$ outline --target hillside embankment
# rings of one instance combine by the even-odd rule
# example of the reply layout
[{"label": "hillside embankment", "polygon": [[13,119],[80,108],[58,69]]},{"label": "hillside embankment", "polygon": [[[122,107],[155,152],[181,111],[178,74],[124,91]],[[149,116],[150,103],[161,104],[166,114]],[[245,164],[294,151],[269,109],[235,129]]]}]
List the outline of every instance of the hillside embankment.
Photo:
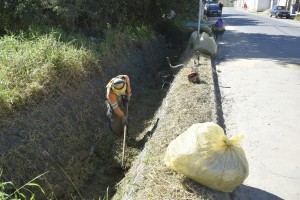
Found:
[{"label": "hillside embankment", "polygon": [[[2,122],[0,127],[1,157],[0,163],[3,169],[3,177],[7,180],[13,180],[21,185],[46,172],[41,179],[35,181],[46,191],[46,195],[40,194],[39,198],[52,199],[99,199],[107,195],[116,199],[178,199],[188,197],[192,199],[207,198],[212,197],[212,192],[205,187],[201,186],[166,168],[163,162],[164,153],[169,143],[194,123],[213,121],[219,123],[215,92],[217,88],[214,80],[216,75],[210,57],[188,48],[182,53],[193,30],[183,33],[167,34],[167,38],[153,38],[142,45],[134,45],[129,47],[116,49],[114,59],[101,59],[101,69],[89,74],[88,78],[56,92],[53,96],[39,99],[38,103],[34,106],[26,106]],[[125,154],[125,168],[121,168],[121,161],[122,141],[114,136],[109,130],[107,121],[105,100],[106,84],[110,79],[119,74],[127,74],[131,79],[133,94],[130,102],[129,129],[129,136],[134,139],[129,141]],[[195,70],[198,72],[198,81],[194,83],[188,81],[188,74]],[[167,62],[166,57],[170,57],[173,64],[185,64],[182,68],[171,69]],[[167,75],[168,79],[162,79],[162,75]],[[162,88],[164,82],[167,87]]]},{"label": "hillside embankment", "polygon": [[[46,191],[46,196],[39,199],[71,199],[76,196],[86,199],[97,199],[106,194],[106,190],[109,186],[109,194],[113,194],[115,185],[124,175],[124,171],[120,167],[118,156],[120,149],[118,140],[110,132],[107,122],[105,100],[106,84],[113,77],[119,74],[128,74],[131,79],[133,94],[130,109],[131,114],[130,118],[131,122],[130,132],[134,135],[139,135],[152,118],[164,95],[159,78],[157,75],[160,70],[167,67],[166,58],[170,52],[163,38],[154,38],[140,46],[133,46],[125,48],[116,49],[114,60],[101,59],[101,70],[97,70],[89,75],[87,79],[79,81],[77,85],[71,85],[60,91],[56,91],[55,96],[40,99],[36,106],[25,106],[13,115],[8,117],[0,123],[0,152],[1,156],[0,163],[3,170],[2,176],[7,180],[21,185],[46,172],[49,172],[40,179],[35,181]],[[141,147],[132,147],[131,154],[137,155]]]}]

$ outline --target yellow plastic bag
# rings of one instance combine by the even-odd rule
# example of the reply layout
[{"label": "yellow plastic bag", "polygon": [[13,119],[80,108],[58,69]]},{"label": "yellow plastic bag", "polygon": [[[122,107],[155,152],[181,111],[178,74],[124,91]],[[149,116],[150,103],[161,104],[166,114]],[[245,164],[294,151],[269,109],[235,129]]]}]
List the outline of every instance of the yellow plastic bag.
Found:
[{"label": "yellow plastic bag", "polygon": [[218,191],[227,192],[231,192],[238,186],[242,184],[247,177],[249,172],[248,163],[243,149],[239,144],[243,136],[236,136],[231,139],[228,139],[223,130],[219,125],[211,122],[199,123],[193,125],[169,144],[164,160],[167,166],[201,184]]}]

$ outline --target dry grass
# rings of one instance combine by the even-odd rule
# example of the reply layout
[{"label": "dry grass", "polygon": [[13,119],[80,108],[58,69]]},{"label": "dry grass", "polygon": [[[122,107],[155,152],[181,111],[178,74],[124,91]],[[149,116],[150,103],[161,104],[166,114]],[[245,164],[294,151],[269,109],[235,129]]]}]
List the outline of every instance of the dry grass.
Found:
[{"label": "dry grass", "polygon": [[[145,136],[149,131],[154,133],[142,152],[134,159],[139,152],[136,148],[128,147],[126,155],[126,166],[132,166],[125,179],[118,184],[119,189],[114,198],[130,197],[132,199],[211,199],[211,192],[207,188],[200,186],[167,168],[163,162],[164,154],[169,143],[194,123],[211,121],[215,119],[214,110],[212,70],[209,58],[201,57],[201,66],[199,66],[200,84],[193,84],[188,82],[187,78],[196,55],[186,53],[180,61],[188,66],[178,72],[163,102],[159,100],[165,96],[153,81],[160,63],[165,62],[164,47],[160,47],[161,41],[155,43],[138,49],[129,54],[124,49],[120,49],[117,59],[107,58],[101,63],[105,66],[102,71],[84,81],[79,84],[71,83],[69,79],[61,80],[53,84],[62,84],[68,86],[57,90],[52,97],[44,101],[38,101],[26,110],[19,112],[13,121],[5,121],[0,138],[6,145],[0,147],[1,158],[0,164],[5,170],[6,176],[19,182],[23,182],[45,171],[50,171],[42,182],[48,194],[54,192],[46,199],[71,199],[71,196],[80,196],[94,198],[104,195],[108,186],[110,195],[115,192],[113,186],[123,175],[123,171],[119,171],[120,160],[119,156],[120,146],[108,133],[105,110],[102,104],[105,91],[102,87],[112,76],[123,73],[132,74],[132,82],[135,87],[130,110],[132,121],[130,131],[133,137]],[[143,80],[136,78],[142,76]]]},{"label": "dry grass", "polygon": [[[82,196],[86,199],[97,199],[105,194],[109,186],[109,194],[115,193],[114,186],[123,176],[117,156],[120,149],[116,140],[111,135],[107,124],[106,109],[104,104],[105,92],[105,85],[110,78],[118,74],[129,74],[135,90],[131,102],[132,107],[131,113],[138,112],[134,105],[139,105],[143,91],[148,91],[155,74],[165,56],[166,48],[161,39],[154,39],[142,48],[132,48],[123,53],[123,57],[114,58],[116,63],[106,61],[107,65],[103,65],[103,71],[91,74],[83,80],[73,84],[67,78],[54,83],[54,85],[64,84],[69,87],[59,88],[54,95],[48,96],[21,110],[12,118],[1,121],[0,142],[1,140],[0,151],[1,156],[0,165],[3,170],[5,178],[21,184],[46,171],[50,172],[38,183],[46,190],[47,197],[42,195],[41,199],[78,199]],[[145,127],[138,126],[152,118],[156,109],[149,112],[155,105],[149,100],[145,101],[144,109],[147,114],[136,118],[136,124],[131,127],[135,134],[140,133]],[[130,155],[138,155],[137,149],[131,148]],[[159,96],[156,91],[152,91],[154,95]],[[135,77],[143,77],[142,81]],[[130,50],[131,54],[127,54]]]},{"label": "dry grass", "polygon": [[167,168],[163,160],[168,144],[192,125],[191,124],[211,121],[215,120],[214,103],[212,69],[209,58],[200,57],[201,64],[198,68],[201,83],[195,84],[188,82],[187,76],[191,71],[191,66],[198,55],[186,52],[181,61],[187,66],[179,70],[164,101],[154,117],[153,122],[148,128],[149,130],[155,127],[154,134],[146,145],[144,149],[134,162],[132,167],[126,175],[126,176],[118,185],[118,192],[112,199],[155,199],[159,200],[164,199],[212,199],[212,191],[207,188],[202,186]]}]

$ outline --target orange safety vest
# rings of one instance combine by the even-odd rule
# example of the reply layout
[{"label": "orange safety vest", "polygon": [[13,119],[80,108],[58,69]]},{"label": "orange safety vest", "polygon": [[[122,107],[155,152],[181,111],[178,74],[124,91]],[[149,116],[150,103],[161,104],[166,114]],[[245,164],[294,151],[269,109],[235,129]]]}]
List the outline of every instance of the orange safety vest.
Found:
[{"label": "orange safety vest", "polygon": [[[121,103],[122,97],[124,95],[119,95],[115,93],[112,89],[112,83],[114,79],[114,78],[110,80],[106,86],[107,89],[106,96],[107,99],[112,108],[118,117],[123,118],[121,117],[125,116],[124,112],[120,109],[119,104],[120,101]],[[131,95],[130,79],[129,78],[127,75],[119,75],[115,78],[120,78],[124,80],[125,80],[126,86],[126,93],[127,95]]]}]

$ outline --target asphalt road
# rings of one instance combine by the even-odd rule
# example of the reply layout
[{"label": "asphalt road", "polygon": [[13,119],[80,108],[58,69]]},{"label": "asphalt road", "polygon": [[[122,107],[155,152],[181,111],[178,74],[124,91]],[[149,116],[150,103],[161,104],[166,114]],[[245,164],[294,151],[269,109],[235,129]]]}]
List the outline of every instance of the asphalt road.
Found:
[{"label": "asphalt road", "polygon": [[227,30],[222,39],[218,41],[218,55],[215,60],[222,99],[222,106],[227,135],[231,136],[238,134],[244,135],[243,145],[249,164],[249,175],[243,185],[239,187],[230,195],[232,199],[274,200],[279,199],[295,200],[300,199],[300,75],[300,23],[289,19],[279,19],[271,18],[267,15],[247,12],[241,9],[231,8],[224,8],[222,17]]}]

